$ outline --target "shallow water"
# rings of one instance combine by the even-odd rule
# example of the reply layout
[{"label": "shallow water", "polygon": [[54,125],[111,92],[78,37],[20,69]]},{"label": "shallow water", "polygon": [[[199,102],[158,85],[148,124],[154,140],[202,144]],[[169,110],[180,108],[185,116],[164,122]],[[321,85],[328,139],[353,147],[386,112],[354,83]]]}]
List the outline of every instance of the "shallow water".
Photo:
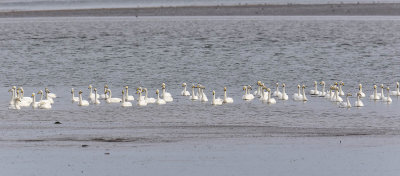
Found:
[{"label": "shallow water", "polygon": [[[304,136],[390,134],[399,134],[399,99],[394,96],[391,104],[363,99],[365,107],[344,109],[322,98],[308,96],[309,100],[305,103],[290,100],[271,105],[264,104],[257,100],[246,102],[241,100],[243,85],[251,84],[255,88],[256,80],[261,80],[273,89],[276,82],[286,83],[289,96],[297,91],[296,84],[306,84],[311,90],[314,80],[323,80],[328,84],[338,81],[345,82],[344,91],[356,94],[358,83],[362,83],[367,97],[371,94],[373,84],[384,84],[394,89],[395,82],[399,80],[400,17],[147,17],[143,18],[125,17],[83,17],[79,18],[38,18],[0,19],[0,61],[2,65],[0,72],[1,84],[0,127],[3,141],[102,141],[143,142],[174,141],[189,138],[268,136],[273,135]],[[167,89],[174,97],[174,101],[164,106],[150,105],[143,107],[120,108],[118,104],[107,104],[103,100],[99,106],[80,107],[70,102],[70,88],[82,89],[87,100],[87,86],[91,84],[101,90],[105,83],[109,84],[114,96],[120,96],[122,86],[129,85],[131,95],[138,86],[149,88],[149,97],[155,97],[155,89],[159,89],[162,82],[167,83]],[[34,110],[27,108],[17,111],[7,109],[10,95],[7,91],[13,85],[24,86],[25,96],[47,87],[59,96],[51,110]],[[222,96],[224,86],[228,87],[228,95],[234,98],[235,103],[216,107],[208,103],[192,102],[186,97],[179,96],[182,82],[204,84],[210,102],[212,89],[216,91],[217,96]],[[61,121],[62,125],[54,125],[54,121]],[[356,98],[350,97],[352,104]]]}]

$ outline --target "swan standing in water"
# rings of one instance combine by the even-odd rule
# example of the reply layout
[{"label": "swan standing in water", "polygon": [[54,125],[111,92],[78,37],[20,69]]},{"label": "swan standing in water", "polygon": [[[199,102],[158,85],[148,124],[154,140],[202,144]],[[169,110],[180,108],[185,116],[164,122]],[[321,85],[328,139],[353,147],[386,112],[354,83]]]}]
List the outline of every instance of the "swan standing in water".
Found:
[{"label": "swan standing in water", "polygon": [[310,90],[310,94],[313,95],[319,95],[320,92],[318,90],[318,85],[317,81],[314,81],[314,90]]},{"label": "swan standing in water", "polygon": [[148,98],[148,93],[147,88],[145,88],[143,89],[145,93],[145,97],[144,100],[148,103],[154,103],[157,101],[153,98]]},{"label": "swan standing in water", "polygon": [[122,90],[122,101],[121,106],[124,107],[131,107],[132,105],[132,103],[130,102],[126,102],[125,100],[126,98],[124,90]]},{"label": "swan standing in water", "polygon": [[49,96],[50,91],[47,89],[45,89],[45,90],[46,95],[45,93],[46,97],[45,95],[46,99],[47,100],[52,104],[54,104],[54,100]]},{"label": "swan standing in water", "polygon": [[21,109],[20,104],[21,101],[19,97],[17,97],[14,99],[12,100],[14,101],[12,105],[9,106],[9,109],[13,109],[20,110]]},{"label": "swan standing in water", "polygon": [[173,100],[173,99],[170,93],[166,92],[166,87],[165,83],[162,83],[162,98],[167,102],[172,102]]},{"label": "swan standing in water", "polygon": [[263,91],[268,89],[263,83],[261,88],[261,90],[260,88],[261,94],[260,101],[265,102],[267,102],[269,98],[269,96],[268,92]]},{"label": "swan standing in water", "polygon": [[186,89],[187,85],[188,84],[184,83],[183,82],[182,87],[184,87],[183,91],[181,93],[182,96],[190,96],[189,90],[188,92]]},{"label": "swan standing in water", "polygon": [[283,82],[282,87],[282,93],[281,93],[279,97],[278,95],[278,99],[283,100],[288,100],[288,96],[285,89],[286,87],[286,86]]},{"label": "swan standing in water", "polygon": [[94,88],[94,92],[95,98],[94,96],[94,101],[91,102],[94,104],[100,104],[100,100],[99,102],[98,97],[99,94],[97,94],[97,88]]},{"label": "swan standing in water", "polygon": [[74,94],[74,88],[71,88],[71,92],[72,96],[71,101],[74,102],[78,102],[79,101],[79,97],[75,97]]},{"label": "swan standing in water", "polygon": [[298,93],[294,93],[293,98],[295,101],[302,101],[303,100],[303,96],[300,91],[301,86],[299,85],[297,86],[298,90]]},{"label": "swan standing in water", "polygon": [[35,97],[35,93],[31,93],[33,94],[31,96],[33,100],[31,104],[31,105],[33,109],[39,108],[40,104],[39,102],[36,102]]},{"label": "swan standing in water", "polygon": [[200,85],[200,91],[201,97],[200,101],[203,102],[207,102],[208,100],[208,99],[205,93],[204,92],[205,87]]},{"label": "swan standing in water", "polygon": [[79,93],[79,101],[78,105],[81,106],[89,106],[89,102],[87,100],[83,100],[82,97],[82,90],[80,90]]},{"label": "swan standing in water", "polygon": [[160,99],[159,92],[158,88],[156,91],[157,97],[156,104],[161,105],[166,104],[166,102],[162,99]]},{"label": "swan standing in water", "polygon": [[268,98],[267,103],[270,104],[276,104],[276,100],[275,99],[271,97],[271,91],[268,87],[267,91],[268,93]]},{"label": "swan standing in water", "polygon": [[101,93],[100,98],[106,100],[104,99],[108,98],[107,89],[109,88],[107,84],[105,84],[104,87],[104,94],[102,94]]},{"label": "swan standing in water", "polygon": [[377,91],[377,87],[378,86],[374,85],[374,91],[372,95],[370,95],[370,99],[373,100],[379,100],[382,98],[378,95]]},{"label": "swan standing in water", "polygon": [[389,103],[393,102],[392,101],[391,97],[390,96],[390,89],[391,88],[387,87],[387,95],[389,96],[385,97],[382,97],[382,101]]},{"label": "swan standing in water", "polygon": [[134,96],[130,95],[129,94],[128,90],[128,86],[125,86],[126,91],[124,92],[126,93],[125,96],[125,101],[134,101]]},{"label": "swan standing in water", "polygon": [[[94,102],[95,96],[95,94],[93,92],[93,86],[91,85],[89,85],[88,89],[90,89],[90,91],[89,96],[90,100]],[[98,95],[97,93],[97,97],[100,97],[99,93]]]},{"label": "swan standing in water", "polygon": [[342,89],[342,86],[344,86],[344,84],[345,83],[341,82],[339,84],[339,88],[338,92],[339,90],[339,95],[342,96],[344,96],[345,95]]},{"label": "swan standing in water", "polygon": [[262,95],[262,91],[261,93],[262,89],[262,82],[261,81],[257,81],[258,88],[257,89],[254,93],[255,96],[261,97]]},{"label": "swan standing in water", "polygon": [[400,96],[399,83],[400,82],[396,82],[396,91],[392,91],[391,94],[392,95],[396,96]]},{"label": "swan standing in water", "polygon": [[224,87],[224,96],[223,103],[233,103],[233,99],[232,98],[227,96],[227,89],[228,88]]},{"label": "swan standing in water", "polygon": [[327,93],[325,90],[325,82],[323,81],[321,81],[320,84],[322,87],[322,91],[319,91],[319,92],[318,96],[321,97],[325,97]]},{"label": "swan standing in water", "polygon": [[343,102],[343,99],[338,95],[340,94],[339,91],[340,89],[338,87],[334,87],[335,92],[333,98],[332,97],[331,101],[338,102]]},{"label": "swan standing in water", "polygon": [[385,85],[381,84],[381,93],[377,93],[378,97],[379,95],[381,100],[382,99],[385,97],[384,94],[384,86]]},{"label": "swan standing in water", "polygon": [[14,87],[10,89],[9,88],[8,92],[11,92],[12,96],[11,94],[11,100],[9,101],[9,105],[14,105],[16,96],[15,93],[15,88]]},{"label": "swan standing in water", "polygon": [[215,92],[213,89],[212,94],[213,94],[212,105],[222,105],[223,101],[222,99],[218,98],[216,100],[215,96]]},{"label": "swan standing in water", "polygon": [[[147,103],[145,99],[144,98],[142,99],[143,98],[138,98],[138,100],[137,105],[140,106],[147,106]],[[142,90],[143,91],[139,90],[135,93],[139,94],[139,97],[141,97],[141,93],[144,91]]]},{"label": "swan standing in water", "polygon": [[362,90],[362,84],[359,84],[359,92],[357,93],[360,93],[360,97],[363,98],[365,97],[365,94]]},{"label": "swan standing in water", "polygon": [[244,89],[245,93],[242,97],[243,100],[250,101],[254,99],[254,95],[253,95],[249,93],[249,88],[251,91],[251,86],[243,86],[243,91]]},{"label": "swan standing in water", "polygon": [[362,101],[361,100],[361,95],[358,91],[357,95],[357,99],[354,105],[356,107],[363,107],[364,105]]},{"label": "swan standing in water", "polygon": [[110,89],[107,89],[108,97],[106,98],[106,102],[109,103],[119,103],[123,100],[120,98],[112,98],[112,93]]},{"label": "swan standing in water", "polygon": [[190,100],[194,100],[192,101],[198,100],[198,96],[195,95],[194,90],[196,88],[193,84],[192,86],[192,95],[190,96]]},{"label": "swan standing in water", "polygon": [[276,91],[274,91],[273,96],[274,96],[278,97],[282,95],[282,94],[279,89],[279,83],[276,83]]},{"label": "swan standing in water", "polygon": [[344,108],[351,108],[352,107],[350,101],[349,100],[349,96],[352,96],[349,92],[346,96],[346,100],[348,101],[344,102],[341,102],[339,106],[339,107]]}]

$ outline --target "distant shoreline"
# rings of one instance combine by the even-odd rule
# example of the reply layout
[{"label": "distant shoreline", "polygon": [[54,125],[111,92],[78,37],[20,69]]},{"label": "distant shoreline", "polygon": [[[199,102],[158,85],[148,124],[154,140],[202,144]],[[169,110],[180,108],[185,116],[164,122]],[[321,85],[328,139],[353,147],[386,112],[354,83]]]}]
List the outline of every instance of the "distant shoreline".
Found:
[{"label": "distant shoreline", "polygon": [[90,9],[53,10],[14,11],[6,12],[0,12],[0,18],[21,17],[70,17],[93,16],[174,16],[400,16],[400,3],[371,3],[367,4],[297,4],[275,5],[261,4],[263,5],[238,5],[216,6],[188,6],[166,7],[149,7],[127,8],[112,8]]}]

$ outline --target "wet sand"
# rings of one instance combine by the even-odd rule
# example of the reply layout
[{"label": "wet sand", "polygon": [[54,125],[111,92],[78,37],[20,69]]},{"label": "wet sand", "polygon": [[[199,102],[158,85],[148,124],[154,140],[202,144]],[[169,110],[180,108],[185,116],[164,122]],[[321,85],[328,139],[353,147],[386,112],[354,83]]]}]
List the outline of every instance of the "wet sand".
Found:
[{"label": "wet sand", "polygon": [[56,10],[23,11],[0,12],[0,17],[60,17],[83,16],[294,16],[298,15],[305,16],[327,16],[336,15],[357,16],[378,15],[387,16],[385,15],[394,16],[400,15],[400,3],[372,3],[370,4],[297,4],[275,5],[270,5],[266,4],[260,5],[246,5],[224,6],[194,6],[172,7],[154,7],[132,8],[93,9]]}]

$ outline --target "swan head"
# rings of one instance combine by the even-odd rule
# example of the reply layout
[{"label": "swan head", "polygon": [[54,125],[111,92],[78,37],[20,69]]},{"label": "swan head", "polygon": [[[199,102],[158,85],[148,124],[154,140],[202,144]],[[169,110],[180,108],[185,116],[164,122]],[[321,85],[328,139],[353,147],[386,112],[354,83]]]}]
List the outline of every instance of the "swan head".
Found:
[{"label": "swan head", "polygon": [[322,81],[321,80],[320,85],[325,85],[325,83],[326,82]]},{"label": "swan head", "polygon": [[227,89],[228,88],[224,87],[224,91],[227,91]]},{"label": "swan head", "polygon": [[159,90],[157,88],[156,93],[157,94],[159,94]]},{"label": "swan head", "polygon": [[128,86],[125,86],[125,89],[128,89]]},{"label": "swan head", "polygon": [[252,88],[249,84],[248,86],[248,89],[251,90],[252,90]]},{"label": "swan head", "polygon": [[105,84],[104,88],[109,88],[107,84]]},{"label": "swan head", "polygon": [[138,91],[142,91],[142,87],[139,87],[135,90]]},{"label": "swan head", "polygon": [[299,90],[300,86],[300,85],[298,85],[297,87]]},{"label": "swan head", "polygon": [[162,85],[162,89],[165,89],[166,87],[164,83]]},{"label": "swan head", "polygon": [[397,86],[398,89],[399,87],[399,82],[396,82]]},{"label": "swan head", "polygon": [[82,94],[83,93],[81,89],[79,92],[79,94]]},{"label": "swan head", "polygon": [[96,92],[97,92],[97,88],[92,89]]},{"label": "swan head", "polygon": [[262,82],[261,84],[261,81],[257,81],[257,85],[260,86],[261,86]]},{"label": "swan head", "polygon": [[212,94],[215,95],[215,91],[213,89]]},{"label": "swan head", "polygon": [[314,85],[317,85],[317,81],[314,81]]},{"label": "swan head", "polygon": [[389,89],[391,88],[387,87],[387,91],[391,90]]},{"label": "swan head", "polygon": [[122,90],[122,95],[124,95],[124,90]]},{"label": "swan head", "polygon": [[362,88],[362,84],[359,84],[359,88]]},{"label": "swan head", "polygon": [[186,87],[187,85],[188,84],[184,83],[183,82],[182,87]]},{"label": "swan head", "polygon": [[373,89],[377,89],[377,86],[376,85],[372,86],[375,88]]},{"label": "swan head", "polygon": [[37,94],[43,94],[43,91],[41,89],[40,92],[39,90]]},{"label": "swan head", "polygon": [[279,83],[276,83],[276,87],[279,87]]},{"label": "swan head", "polygon": [[92,87],[92,85],[90,85],[89,84],[88,89],[91,89]]},{"label": "swan head", "polygon": [[193,85],[195,84],[192,84],[192,88],[197,88]]},{"label": "swan head", "polygon": [[16,86],[13,86],[12,89],[15,89],[13,90],[17,89]]},{"label": "swan head", "polygon": [[349,93],[348,92],[347,97],[351,96],[353,95]]},{"label": "swan head", "polygon": [[248,88],[245,86],[243,86],[243,90],[246,90]]},{"label": "swan head", "polygon": [[285,82],[284,84],[283,82],[282,87],[286,87]]},{"label": "swan head", "polygon": [[71,93],[74,93],[74,88],[71,88]]},{"label": "swan head", "polygon": [[303,90],[305,88],[307,87],[304,85],[302,85]]},{"label": "swan head", "polygon": [[342,82],[339,83],[341,84],[339,85],[344,86],[344,83]]},{"label": "swan head", "polygon": [[23,93],[24,93],[23,89],[21,89],[20,92]]},{"label": "swan head", "polygon": [[35,93],[32,93],[31,97],[34,97],[35,95]]},{"label": "swan head", "polygon": [[270,88],[266,88],[266,89],[269,93],[271,90]]},{"label": "swan head", "polygon": [[384,86],[385,85],[381,84],[381,88],[384,88]]}]

